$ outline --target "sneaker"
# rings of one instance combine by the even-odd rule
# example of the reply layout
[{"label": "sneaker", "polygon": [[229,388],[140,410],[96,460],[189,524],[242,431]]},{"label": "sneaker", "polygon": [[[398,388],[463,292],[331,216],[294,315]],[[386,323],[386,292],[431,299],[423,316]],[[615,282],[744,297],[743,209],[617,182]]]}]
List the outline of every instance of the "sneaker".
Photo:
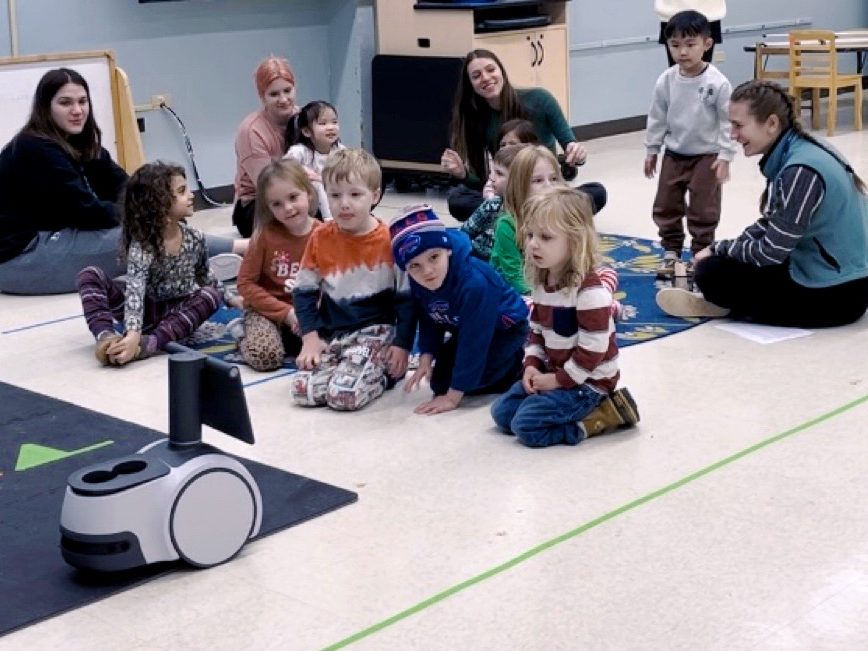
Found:
[{"label": "sneaker", "polygon": [[244,326],[244,317],[238,317],[233,319],[226,324],[226,331],[237,341],[243,339],[245,331]]},{"label": "sneaker", "polygon": [[610,397],[623,423],[621,427],[627,428],[635,426],[640,420],[638,409],[635,401],[628,388],[622,387],[613,392]]},{"label": "sneaker", "polygon": [[698,291],[695,285],[695,264],[693,258],[687,262],[685,266],[685,270],[687,278],[688,289],[693,292]]},{"label": "sneaker", "polygon": [[686,264],[679,260],[674,263],[672,282],[672,286],[681,289],[690,290],[691,288],[690,280],[688,272],[688,263]]},{"label": "sneaker", "polygon": [[716,305],[708,301],[700,294],[673,287],[660,289],[656,296],[656,302],[662,311],[672,316],[687,318],[695,317],[718,318],[727,316],[731,310]]},{"label": "sneaker", "polygon": [[232,253],[222,253],[209,258],[209,266],[211,271],[220,283],[236,279],[243,259],[240,255]]},{"label": "sneaker", "polygon": [[675,251],[665,251],[663,259],[656,273],[657,280],[669,280],[673,278],[675,271],[675,264],[679,261],[679,257]]},{"label": "sneaker", "polygon": [[237,285],[233,283],[223,285],[222,292],[223,290],[223,297],[225,305],[231,308],[244,309],[244,298],[239,293],[237,289]]}]

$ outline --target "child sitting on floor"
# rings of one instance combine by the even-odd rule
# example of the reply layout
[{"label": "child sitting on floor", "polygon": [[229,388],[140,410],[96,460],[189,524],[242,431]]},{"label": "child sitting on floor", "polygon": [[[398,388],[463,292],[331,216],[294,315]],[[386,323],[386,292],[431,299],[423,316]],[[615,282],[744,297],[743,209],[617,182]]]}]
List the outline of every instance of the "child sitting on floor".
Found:
[{"label": "child sitting on floor", "polygon": [[[88,327],[96,339],[95,355],[102,364],[119,366],[150,356],[163,349],[168,342],[181,340],[189,336],[220,307],[223,299],[208,265],[207,250],[203,233],[186,225],[184,220],[193,214],[193,195],[187,185],[184,169],[176,165],[157,162],[143,165],[129,179],[123,197],[122,237],[127,261],[126,285],[110,278],[101,268],[89,266],[77,275],[77,285]],[[122,336],[114,328],[115,321],[124,323],[125,331]]]},{"label": "child sitting on floor", "polygon": [[419,332],[420,363],[414,374],[404,385],[405,392],[418,387],[423,379],[428,378],[435,398],[416,407],[414,411],[421,414],[434,414],[456,409],[465,394],[495,393],[505,391],[520,375],[524,344],[527,334],[527,308],[519,295],[487,264],[471,256],[470,243],[463,232],[447,229],[428,205],[408,207],[394,219],[390,227],[393,254],[396,264],[409,273],[411,292],[420,317]]},{"label": "child sitting on floor", "polygon": [[485,261],[489,261],[494,240],[495,225],[503,210],[503,201],[509,177],[509,170],[515,158],[524,145],[510,145],[501,148],[496,152],[490,167],[489,182],[494,194],[490,198],[486,198],[480,205],[461,226],[461,230],[470,238],[473,255]]},{"label": "child sitting on floor", "polygon": [[635,425],[640,420],[635,404],[627,389],[615,390],[619,377],[618,354],[612,310],[612,294],[597,274],[599,254],[598,238],[593,226],[590,199],[566,187],[556,187],[534,196],[527,202],[521,231],[528,262],[528,276],[533,286],[533,306],[530,318],[530,336],[525,351],[523,378],[492,405],[491,412],[496,425],[529,447],[544,447],[561,443],[575,445],[588,437]]},{"label": "child sitting on floor", "polygon": [[294,160],[282,160],[269,163],[258,176],[256,196],[256,227],[238,276],[238,288],[246,307],[243,325],[244,334],[239,343],[239,352],[243,360],[255,370],[264,371],[274,370],[282,366],[285,355],[295,356],[301,349],[300,328],[293,304],[291,291],[286,288],[294,283],[306,244],[311,234],[321,223],[311,217],[316,205],[316,193],[304,168]]},{"label": "child sitting on floor", "polygon": [[320,214],[324,221],[331,219],[331,215],[321,176],[329,153],[345,148],[340,141],[340,128],[335,107],[324,101],[314,101],[305,105],[296,116],[289,121],[287,132],[287,142],[291,145],[283,158],[294,160],[302,164],[317,193]]},{"label": "child sitting on floor", "polygon": [[360,410],[405,374],[416,327],[406,275],[394,265],[388,228],[370,212],[381,194],[381,169],[372,155],[360,149],[343,149],[330,155],[322,175],[333,219],[312,233],[305,250],[293,294],[302,337],[302,349],[295,361],[300,370],[292,379],[292,395],[296,403],[305,406],[326,405],[338,410]]}]

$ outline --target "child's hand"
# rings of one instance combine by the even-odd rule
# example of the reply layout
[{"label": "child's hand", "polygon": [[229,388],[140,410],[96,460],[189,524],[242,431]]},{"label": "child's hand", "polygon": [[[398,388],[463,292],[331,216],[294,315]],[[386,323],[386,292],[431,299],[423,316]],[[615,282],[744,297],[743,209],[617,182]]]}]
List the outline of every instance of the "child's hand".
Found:
[{"label": "child's hand", "polygon": [[444,151],[441,157],[441,167],[452,176],[461,179],[465,178],[466,172],[464,162],[459,154],[454,150],[447,148]]},{"label": "child's hand", "polygon": [[587,159],[587,151],[584,146],[579,143],[574,141],[567,144],[564,150],[564,162],[570,165],[577,166],[583,165]]},{"label": "child's hand", "polygon": [[307,334],[302,337],[302,348],[296,358],[296,366],[301,370],[311,370],[318,366],[321,360],[321,356],[327,349],[327,344],[320,339],[318,333],[314,331]]},{"label": "child's hand", "polygon": [[290,327],[291,331],[298,336],[301,336],[300,325],[294,309],[291,306],[284,320],[284,324]]},{"label": "child's hand", "polygon": [[445,412],[453,410],[457,408],[463,396],[462,392],[450,389],[445,395],[438,396],[427,402],[420,404],[414,409],[414,413],[427,415],[431,415]]},{"label": "child's hand", "polygon": [[119,365],[123,365],[133,360],[136,356],[138,352],[141,339],[141,333],[137,331],[129,331],[121,338],[110,344],[106,350],[107,357],[112,364]]},{"label": "child's hand", "polygon": [[421,354],[418,367],[410,378],[404,382],[403,391],[408,392],[418,389],[423,379],[430,379],[434,358],[432,354]]},{"label": "child's hand", "polygon": [[539,373],[530,378],[530,383],[535,393],[553,390],[561,387],[561,386],[554,373]]},{"label": "child's hand", "polygon": [[695,265],[702,260],[713,255],[712,251],[710,246],[699,251],[693,255],[693,261]]},{"label": "child's hand", "polygon": [[392,345],[386,350],[385,359],[389,375],[395,379],[403,377],[406,373],[408,365],[409,355],[409,351],[397,346]]},{"label": "child's hand", "polygon": [[537,393],[533,387],[532,380],[535,376],[542,374],[540,370],[533,366],[529,366],[525,368],[522,379],[522,384],[526,393],[531,394]]},{"label": "child's hand", "polygon": [[729,162],[718,158],[711,166],[711,168],[715,173],[717,182],[721,184],[727,182],[730,178],[730,174],[729,170],[730,166]]},{"label": "child's hand", "polygon": [[310,168],[305,168],[308,178],[312,182],[321,182],[321,175],[314,170]]},{"label": "child's hand", "polygon": [[650,154],[652,155],[647,155],[644,164],[644,174],[648,179],[654,178],[656,170],[657,160],[657,154]]}]

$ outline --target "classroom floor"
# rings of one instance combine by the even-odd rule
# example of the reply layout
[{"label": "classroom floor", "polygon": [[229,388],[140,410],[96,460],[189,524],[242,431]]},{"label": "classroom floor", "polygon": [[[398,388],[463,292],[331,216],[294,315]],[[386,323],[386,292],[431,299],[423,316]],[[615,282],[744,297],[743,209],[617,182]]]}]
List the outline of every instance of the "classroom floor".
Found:
[{"label": "classroom floor", "polygon": [[[249,545],[231,563],[210,570],[175,574],[0,638],[1,649],[319,649],[353,638],[358,649],[863,649],[868,631],[868,317],[857,324],[775,344],[762,346],[708,324],[622,351],[622,378],[637,400],[643,421],[637,429],[567,447],[532,450],[493,430],[486,398],[471,398],[456,412],[430,417],[413,415],[412,408],[428,395],[394,390],[362,412],[349,414],[293,407],[286,376],[251,386],[246,392],[257,438],[252,449],[211,432],[207,439],[229,451],[359,492],[359,502]],[[165,431],[167,424],[165,357],[142,361],[120,370],[98,367],[84,322],[77,318],[16,330],[81,313],[77,296],[0,297],[0,380]],[[587,142],[589,161],[579,178],[604,182],[611,198],[597,221],[600,231],[654,238],[650,209],[656,184],[642,177],[642,132]],[[734,236],[755,218],[763,183],[755,159],[738,156],[726,187],[720,237]],[[851,132],[846,115],[833,142],[868,179],[868,131]],[[400,206],[424,198],[445,214],[444,196],[387,194],[377,212],[387,218]],[[198,212],[192,223],[213,232],[229,232],[227,209]],[[243,368],[244,381],[268,377]]]}]

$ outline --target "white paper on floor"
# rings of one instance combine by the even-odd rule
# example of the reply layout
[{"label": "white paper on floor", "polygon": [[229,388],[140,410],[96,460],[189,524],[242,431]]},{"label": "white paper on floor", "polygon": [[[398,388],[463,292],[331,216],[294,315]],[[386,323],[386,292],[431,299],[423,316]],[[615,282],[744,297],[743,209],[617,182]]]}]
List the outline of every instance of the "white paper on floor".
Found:
[{"label": "white paper on floor", "polygon": [[737,335],[754,342],[762,344],[771,344],[806,336],[812,335],[813,331],[797,328],[793,328],[762,325],[739,322],[729,322],[725,323],[715,324],[715,327]]}]

